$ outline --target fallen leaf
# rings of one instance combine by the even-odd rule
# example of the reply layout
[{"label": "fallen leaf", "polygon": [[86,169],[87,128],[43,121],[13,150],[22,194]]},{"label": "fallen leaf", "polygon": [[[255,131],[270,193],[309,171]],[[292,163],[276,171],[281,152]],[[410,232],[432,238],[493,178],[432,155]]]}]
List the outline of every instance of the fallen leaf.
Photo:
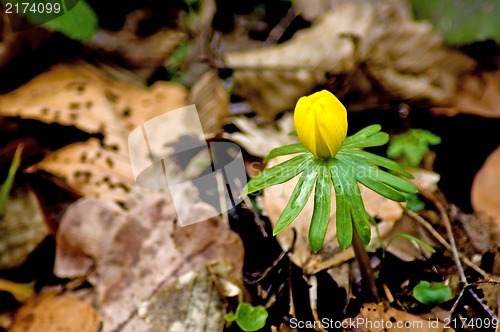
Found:
[{"label": "fallen leaf", "polygon": [[218,72],[215,70],[210,70],[200,77],[200,78],[192,88],[190,94],[190,102],[196,106],[200,119],[203,130],[205,134],[216,134],[221,131],[224,119],[230,115],[230,96],[224,85],[223,80],[218,76]]},{"label": "fallen leaf", "polygon": [[225,64],[234,69],[234,83],[235,93],[247,99],[255,112],[268,121],[273,119],[280,112],[292,108],[300,97],[309,93],[318,85],[325,84],[329,76],[358,74],[362,68],[364,79],[354,79],[348,82],[351,90],[362,89],[367,95],[380,87],[394,100],[416,100],[427,99],[439,104],[450,101],[456,90],[457,77],[462,74],[471,70],[474,65],[473,60],[458,52],[445,48],[438,33],[434,31],[429,23],[411,21],[409,9],[405,11],[394,1],[373,2],[369,1],[345,1],[336,1],[332,11],[326,11],[310,28],[299,31],[290,40],[278,45],[246,51],[225,53]]},{"label": "fallen leaf", "polygon": [[[127,213],[123,212],[116,204],[89,198],[79,200],[67,210],[61,221],[56,239],[57,243],[54,273],[60,277],[69,277],[86,276],[95,288],[96,297],[93,303],[102,317],[104,324],[104,331],[113,331],[120,326],[128,331],[137,331],[127,325],[133,321],[135,327],[145,303],[160,301],[158,295],[165,286],[174,287],[181,276],[189,272],[199,273],[200,269],[215,263],[224,264],[226,268],[222,278],[240,287],[243,258],[243,248],[240,238],[234,233],[217,217],[185,227],[177,227],[176,222],[176,212],[169,195],[161,194],[151,194]],[[164,318],[149,318],[145,315],[140,324],[157,324],[159,319],[170,324],[178,321],[179,316],[168,316],[164,313]],[[202,202],[190,207],[193,215],[202,214],[212,207]]]},{"label": "fallen leaf", "polygon": [[332,9],[330,0],[298,0],[294,2],[294,7],[299,14],[307,21],[313,21],[322,15],[326,11]]},{"label": "fallen leaf", "polygon": [[453,116],[460,113],[473,114],[484,117],[495,118],[499,118],[500,114],[498,107],[500,100],[500,71],[494,72],[483,72],[479,74],[471,75],[467,75],[462,78],[459,83],[458,90],[454,98],[452,107],[432,108],[434,114],[441,114],[449,116]]},{"label": "fallen leaf", "polygon": [[[67,126],[73,126],[91,134],[103,134],[101,143],[95,139],[82,143],[75,143],[49,155],[40,163],[29,168],[27,172],[35,172],[39,170],[45,170],[63,179],[78,194],[109,199],[122,200],[133,182],[132,173],[128,162],[127,137],[130,131],[149,119],[187,104],[187,93],[184,88],[174,83],[158,82],[147,88],[140,84],[116,80],[104,74],[94,67],[84,64],[75,65],[59,65],[36,77],[13,92],[0,96],[0,115],[34,119],[47,123],[57,123]],[[106,179],[113,180],[112,184],[106,183]]]},{"label": "fallen leaf", "polygon": [[140,36],[138,32],[141,23],[142,25],[150,14],[147,10],[139,9],[131,12],[125,17],[125,21],[121,30],[116,32],[101,29],[97,32],[89,43],[90,47],[95,48],[108,53],[114,57],[118,57],[122,58],[128,67],[146,80],[160,67],[162,66],[168,57],[175,49],[186,37],[184,32],[173,30],[161,30],[149,36]]},{"label": "fallen leaf", "polygon": [[99,319],[97,313],[91,306],[72,296],[64,294],[58,295],[50,292],[40,295],[20,308],[17,313],[12,327],[8,332],[37,332],[41,331],[48,332],[58,332],[62,331],[69,332],[95,332],[99,330]]},{"label": "fallen leaf", "polygon": [[35,196],[32,191],[25,189],[15,189],[7,200],[5,213],[2,219],[0,217],[0,270],[15,268],[19,266],[26,260],[28,256],[45,238],[49,233],[44,216]]},{"label": "fallen leaf", "polygon": [[224,304],[217,291],[214,285],[214,281],[205,267],[197,271],[191,271],[179,276],[176,280],[164,286],[156,292],[154,296],[140,304],[137,315],[133,317],[129,323],[121,331],[128,332],[144,331],[159,332],[182,331],[221,331],[225,323],[223,315],[224,309]]},{"label": "fallen leaf", "polygon": [[267,156],[272,149],[285,145],[296,143],[298,142],[298,137],[287,135],[295,129],[293,119],[293,114],[287,112],[280,120],[276,121],[276,124],[270,124],[258,125],[255,120],[243,116],[234,118],[233,122],[242,132],[228,133],[224,133],[223,137],[231,140],[237,143],[247,151],[254,156],[263,157]]},{"label": "fallen leaf", "polygon": [[17,283],[4,279],[0,279],[0,290],[10,292],[18,302],[25,302],[35,294],[34,286],[34,282],[30,283]]},{"label": "fallen leaf", "polygon": [[444,327],[444,323],[432,319],[428,320],[409,313],[392,308],[386,308],[382,305],[378,305],[373,303],[364,304],[359,314],[354,318],[347,318],[343,323],[349,327],[343,331],[368,332],[375,332],[384,331],[389,332],[393,331],[412,332],[431,332],[454,331],[453,329]]},{"label": "fallen leaf", "polygon": [[492,220],[491,231],[490,231],[492,240],[499,244],[500,244],[500,169],[500,147],[492,152],[476,175],[473,182],[471,192],[471,202],[473,207],[476,212],[483,214]]}]

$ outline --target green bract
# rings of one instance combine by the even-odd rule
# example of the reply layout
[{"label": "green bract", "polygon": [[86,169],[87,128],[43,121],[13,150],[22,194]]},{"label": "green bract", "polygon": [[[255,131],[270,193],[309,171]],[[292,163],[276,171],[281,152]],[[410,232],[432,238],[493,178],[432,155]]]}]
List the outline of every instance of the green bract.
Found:
[{"label": "green bract", "polygon": [[411,178],[410,174],[405,171],[398,163],[388,159],[359,149],[368,147],[379,146],[387,143],[390,137],[381,130],[381,125],[371,125],[346,139],[342,147],[333,158],[325,160],[315,158],[301,143],[289,145],[272,150],[265,160],[269,160],[278,156],[301,153],[291,159],[264,171],[249,181],[244,190],[246,194],[258,191],[267,187],[285,182],[300,174],[298,182],[274,229],[274,235],[278,234],[294,220],[304,207],[311,193],[315,188],[314,211],[309,231],[309,243],[314,252],[319,251],[323,244],[329,221],[331,192],[332,185],[334,186],[336,201],[336,212],[337,236],[340,246],[345,249],[351,244],[353,235],[353,223],[363,243],[368,244],[370,240],[371,232],[368,214],[365,210],[359,187],[358,182],[383,196],[395,201],[404,202],[406,197],[400,192],[411,193],[416,193],[417,189],[407,181],[399,177],[388,173],[374,166],[379,166],[398,174]]}]

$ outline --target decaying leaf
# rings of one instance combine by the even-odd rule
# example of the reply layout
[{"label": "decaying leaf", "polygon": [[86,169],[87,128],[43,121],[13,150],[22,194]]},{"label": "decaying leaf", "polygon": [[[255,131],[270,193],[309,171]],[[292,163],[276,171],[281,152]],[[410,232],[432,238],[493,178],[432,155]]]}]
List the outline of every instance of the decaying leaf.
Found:
[{"label": "decaying leaf", "polygon": [[40,295],[19,309],[16,315],[13,325],[9,331],[12,332],[37,332],[41,331],[48,332],[58,332],[62,331],[69,332],[95,332],[99,330],[99,319],[97,313],[91,306],[72,296],[63,294],[59,295],[50,292]]},{"label": "decaying leaf", "polygon": [[[362,67],[364,79],[352,80],[350,89],[361,88],[360,82],[381,86],[391,98],[409,100],[428,99],[436,103],[448,102],[456,89],[457,76],[470,70],[474,61],[460,53],[445,48],[440,37],[428,23],[412,21],[408,12],[404,12],[394,1],[375,2],[369,1],[336,1],[332,11],[328,11],[315,22],[312,27],[298,32],[292,39],[279,45],[247,51],[229,53],[225,53],[225,61],[228,66],[235,69],[234,76],[235,92],[247,99],[256,112],[265,119],[270,120],[281,111],[292,108],[300,97],[309,93],[315,86],[326,82],[328,75],[352,74]],[[362,90],[368,93],[367,88],[363,86]]]},{"label": "decaying leaf", "polygon": [[474,179],[471,191],[471,202],[475,211],[483,214],[489,218],[491,218],[493,222],[491,226],[491,237],[494,242],[498,244],[500,243],[500,169],[500,147],[493,151],[489,156],[482,167],[476,175]]},{"label": "decaying leaf", "polygon": [[0,290],[8,292],[19,302],[24,302],[31,298],[35,293],[34,286],[34,282],[30,283],[17,283],[4,279],[0,279]]},{"label": "decaying leaf", "polygon": [[222,79],[220,79],[216,70],[210,70],[200,77],[200,78],[190,91],[190,102],[196,106],[200,119],[203,130],[205,134],[217,134],[222,128],[223,120],[230,115],[230,99],[229,94],[225,87]]},{"label": "decaying leaf", "polygon": [[439,332],[446,331],[448,332],[455,331],[451,328],[445,328],[445,324],[434,319],[425,319],[409,313],[392,308],[386,308],[382,305],[378,305],[373,303],[364,304],[359,314],[354,318],[349,318],[344,321],[345,326],[351,326],[343,331],[364,332],[376,332],[383,331],[390,332],[394,331],[411,332]]},{"label": "decaying leaf", "polygon": [[125,60],[126,64],[144,79],[148,79],[155,70],[162,65],[168,57],[174,50],[186,37],[183,32],[174,30],[161,30],[147,37],[142,36],[138,36],[139,25],[144,22],[148,15],[146,10],[139,9],[130,13],[126,16],[124,25],[122,30],[116,32],[100,29],[94,36],[90,43],[91,47],[97,48],[114,56],[118,56]]},{"label": "decaying leaf", "polygon": [[205,267],[200,270],[188,272],[180,276],[174,281],[158,290],[151,298],[141,304],[138,310],[138,314],[127,325],[123,331],[144,331],[159,332],[182,331],[221,331],[225,323],[223,315],[224,310],[223,306],[223,302],[215,288],[214,281]]},{"label": "decaying leaf", "polygon": [[[170,292],[182,282],[182,275],[191,272],[203,274],[202,268],[215,263],[226,266],[224,270],[213,269],[220,278],[235,285],[241,285],[241,273],[243,261],[243,248],[240,238],[234,233],[217,217],[182,228],[176,225],[176,212],[169,196],[164,194],[152,194],[126,214],[114,203],[89,198],[81,199],[69,208],[62,219],[57,235],[55,274],[61,277],[73,277],[87,275],[87,279],[94,285],[96,294],[93,304],[98,310],[104,322],[104,331],[113,331],[120,325],[124,331],[158,331],[151,327],[161,321],[173,324],[180,319],[174,314],[186,309],[177,308],[181,311],[167,311],[163,313],[164,317],[151,317],[148,313],[157,312],[157,306],[171,307],[168,303],[160,304],[168,299],[160,295]],[[194,215],[213,208],[206,204],[200,203],[191,207]],[[189,293],[190,282],[186,282],[183,295]],[[138,324],[149,329],[134,329]]]},{"label": "decaying leaf", "polygon": [[7,200],[5,214],[0,220],[0,269],[8,269],[17,267],[23,263],[31,252],[36,248],[49,233],[48,229],[44,221],[43,213],[33,192],[25,189],[19,189],[11,192],[9,199]]},{"label": "decaying leaf", "polygon": [[433,109],[434,113],[452,116],[461,113],[473,114],[484,117],[499,118],[500,114],[498,106],[500,102],[500,71],[494,72],[484,72],[478,75],[468,75],[462,78],[459,83],[459,87],[454,99],[453,107],[441,108],[437,108]]},{"label": "decaying leaf", "polygon": [[233,122],[242,132],[228,133],[224,133],[223,137],[231,140],[237,143],[254,156],[263,157],[267,156],[272,149],[282,146],[299,142],[297,137],[288,135],[292,131],[294,130],[293,115],[294,114],[288,113],[281,119],[276,122],[276,125],[271,124],[259,125],[253,120],[243,116],[234,118]]},{"label": "decaying leaf", "polygon": [[32,167],[27,171],[46,170],[65,180],[78,194],[116,200],[124,199],[124,195],[132,183],[132,173],[128,161],[127,138],[130,131],[147,120],[155,116],[186,105],[187,92],[184,88],[174,83],[158,82],[147,88],[142,85],[114,80],[90,65],[78,64],[76,65],[59,65],[35,78],[11,93],[0,96],[0,115],[34,119],[49,123],[57,123],[67,126],[74,126],[91,134],[103,134],[102,143],[94,139],[84,143],[76,143],[47,156],[42,162]]}]

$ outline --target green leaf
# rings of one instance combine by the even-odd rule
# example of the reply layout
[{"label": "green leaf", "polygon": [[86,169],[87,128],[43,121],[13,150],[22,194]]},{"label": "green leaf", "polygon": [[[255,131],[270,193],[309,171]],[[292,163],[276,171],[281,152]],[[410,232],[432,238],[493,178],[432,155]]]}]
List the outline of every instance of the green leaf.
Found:
[{"label": "green leaf", "polygon": [[377,124],[371,125],[362,129],[353,135],[346,138],[346,139],[341,149],[360,148],[366,147],[377,146],[387,143],[388,139],[388,135],[384,132],[380,132],[381,126]]},{"label": "green leaf", "polygon": [[424,209],[425,205],[425,204],[420,198],[418,194],[413,194],[403,193],[403,194],[406,198],[406,208],[414,212],[418,212]]},{"label": "green leaf", "polygon": [[298,134],[296,130],[294,130],[290,132],[287,134],[290,136],[298,136]]},{"label": "green leaf", "polygon": [[306,147],[302,144],[300,143],[296,143],[298,144],[285,145],[287,146],[279,147],[274,149],[264,158],[264,162],[266,162],[276,157],[286,155],[298,153],[307,152],[308,151]]},{"label": "green leaf", "polygon": [[387,152],[388,157],[396,160],[402,164],[409,167],[418,167],[425,155],[429,150],[429,146],[439,144],[441,141],[440,137],[433,134],[427,130],[417,129],[409,129],[407,132],[393,136],[389,144]]},{"label": "green leaf", "polygon": [[342,169],[338,163],[334,163],[331,168],[331,174],[334,185],[336,200],[336,223],[337,237],[339,244],[343,249],[347,249],[351,245],[353,234],[351,215],[346,193],[348,192],[348,184],[344,181],[344,177],[342,175]]},{"label": "green leaf", "polygon": [[413,290],[413,295],[415,299],[424,304],[434,306],[439,305],[451,299],[452,297],[452,293],[450,287],[440,282],[434,283],[430,283],[426,281],[421,281]]},{"label": "green leaf", "polygon": [[292,193],[289,201],[287,205],[280,216],[275,227],[273,231],[273,236],[279,233],[291,223],[303,209],[311,193],[317,178],[318,174],[318,167],[313,167],[305,169]]},{"label": "green leaf", "polygon": [[408,178],[414,178],[410,173],[406,172],[402,166],[396,162],[392,160],[361,150],[342,150],[338,152],[342,156],[347,156],[353,158],[375,165],[380,166],[404,176]]},{"label": "green leaf", "polygon": [[4,214],[5,204],[8,198],[13,185],[16,173],[20,165],[21,161],[21,156],[23,148],[23,145],[18,145],[15,152],[12,162],[9,169],[7,177],[0,189],[0,217]]},{"label": "green leaf", "polygon": [[436,251],[435,249],[423,241],[409,234],[403,233],[399,233],[394,235],[393,235],[389,241],[388,242],[387,247],[389,247],[391,242],[396,238],[399,237],[406,239],[410,241],[414,241],[415,242],[426,249],[432,253],[435,253]]},{"label": "green leaf", "polygon": [[389,140],[389,136],[387,133],[383,132],[379,132],[375,134],[370,136],[358,138],[359,139],[349,141],[348,143],[344,142],[343,149],[358,148],[364,148],[369,147],[380,146],[386,144]]},{"label": "green leaf", "polygon": [[79,0],[77,4],[70,10],[64,14],[49,21],[42,25],[47,29],[60,32],[70,38],[83,42],[87,42],[91,40],[98,28],[98,22],[96,14],[90,6],[83,0]]},{"label": "green leaf", "polygon": [[331,187],[332,185],[330,172],[327,166],[319,167],[318,177],[316,181],[316,186],[314,200],[314,210],[309,231],[309,244],[314,252],[318,252],[322,247],[327,230],[330,218],[331,194]]},{"label": "green leaf", "polygon": [[418,191],[414,185],[407,181],[403,179],[388,173],[372,166],[364,162],[356,160],[350,160],[350,164],[355,164],[357,168],[356,174],[356,178],[359,179],[363,177],[368,177],[373,180],[379,181],[398,190],[409,193],[417,193]]},{"label": "green leaf", "polygon": [[242,330],[248,332],[257,331],[265,326],[268,315],[268,313],[264,306],[260,305],[254,307],[250,303],[244,302],[239,303],[235,313],[229,313],[224,316],[227,321],[231,322],[235,321]]},{"label": "green leaf", "polygon": [[351,177],[347,179],[351,188],[350,192],[354,193],[349,197],[349,201],[353,220],[357,231],[363,244],[368,245],[370,241],[371,237],[371,231],[368,214],[365,209],[361,194],[357,183],[355,179]]},{"label": "green leaf", "polygon": [[381,195],[387,198],[397,202],[405,202],[406,198],[403,194],[396,190],[380,182],[374,180],[369,177],[358,177],[357,179],[360,183]]},{"label": "green leaf", "polygon": [[374,124],[369,126],[368,126],[360,130],[356,133],[346,138],[346,143],[350,143],[357,140],[365,138],[379,132],[381,130],[381,126],[378,124]]},{"label": "green leaf", "polygon": [[250,180],[244,188],[244,194],[252,193],[267,187],[286,182],[300,173],[311,164],[313,158],[311,154],[302,154],[286,161],[271,168],[265,170]]},{"label": "green leaf", "polygon": [[417,19],[426,19],[431,21],[437,30],[441,32],[445,40],[448,44],[457,45],[492,39],[500,44],[500,6],[497,0],[463,0],[459,1],[453,0],[412,0],[415,15]]}]

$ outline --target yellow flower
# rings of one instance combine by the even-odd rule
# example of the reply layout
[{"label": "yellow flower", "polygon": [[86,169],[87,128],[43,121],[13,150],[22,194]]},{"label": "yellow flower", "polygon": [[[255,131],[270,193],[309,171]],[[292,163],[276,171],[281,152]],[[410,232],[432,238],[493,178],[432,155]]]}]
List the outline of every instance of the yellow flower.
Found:
[{"label": "yellow flower", "polygon": [[321,159],[334,157],[343,144],[347,134],[347,113],[345,108],[341,102],[331,93],[324,89],[309,96],[301,97],[296,104],[294,116],[294,123],[299,138],[302,143],[312,154]]}]

